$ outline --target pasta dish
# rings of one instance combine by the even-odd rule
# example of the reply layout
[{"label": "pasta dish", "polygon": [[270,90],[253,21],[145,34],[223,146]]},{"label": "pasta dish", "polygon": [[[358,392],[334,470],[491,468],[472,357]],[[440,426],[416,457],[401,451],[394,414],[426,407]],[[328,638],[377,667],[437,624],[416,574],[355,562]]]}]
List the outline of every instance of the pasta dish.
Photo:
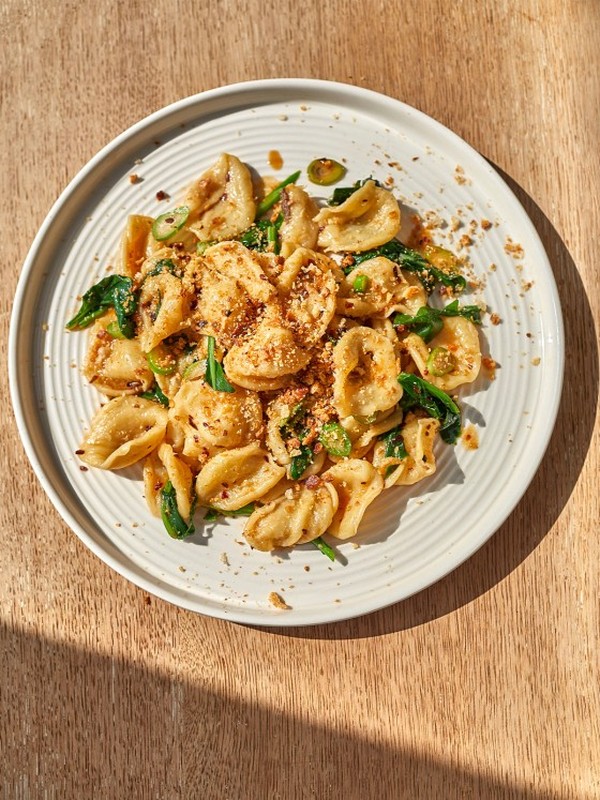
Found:
[{"label": "pasta dish", "polygon": [[[457,257],[434,244],[426,230],[418,227],[408,243],[400,242],[401,209],[392,191],[371,178],[336,188],[326,202],[318,202],[299,182],[300,172],[277,184],[259,179],[236,156],[224,154],[189,187],[181,204],[156,218],[134,214],[127,219],[114,271],[84,293],[78,313],[66,324],[69,330],[89,329],[89,344],[83,373],[105,398],[76,451],[83,462],[95,468],[118,470],[140,463],[146,502],[174,539],[192,536],[202,514],[205,522],[223,515],[248,516],[243,535],[252,548],[265,551],[312,542],[331,558],[333,552],[323,535],[345,540],[355,536],[367,507],[385,490],[417,483],[436,472],[436,441],[454,445],[461,433],[461,417],[454,390],[477,379],[481,363],[479,305],[461,305],[457,297],[466,285]],[[307,168],[308,180],[322,187],[342,180],[346,169],[330,159],[319,159]]]}]

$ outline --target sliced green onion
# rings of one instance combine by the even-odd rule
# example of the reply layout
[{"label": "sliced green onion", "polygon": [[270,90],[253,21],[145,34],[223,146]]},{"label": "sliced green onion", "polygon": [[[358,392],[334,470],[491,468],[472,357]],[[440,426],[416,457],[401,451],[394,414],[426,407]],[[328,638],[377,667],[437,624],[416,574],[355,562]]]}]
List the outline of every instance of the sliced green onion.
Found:
[{"label": "sliced green onion", "polygon": [[112,338],[119,339],[126,339],[126,337],[121,330],[117,320],[114,320],[106,326],[106,330]]},{"label": "sliced green onion", "polygon": [[256,218],[260,217],[273,207],[279,200],[283,189],[288,185],[295,182],[299,177],[302,172],[299,170],[291,175],[275,187],[262,201],[257,207],[256,212]]},{"label": "sliced green onion", "polygon": [[183,227],[188,218],[190,212],[188,206],[181,206],[159,216],[154,222],[151,230],[153,236],[156,241],[163,241],[168,239]]},{"label": "sliced green onion", "polygon": [[323,425],[319,434],[319,440],[326,450],[332,455],[340,457],[346,457],[350,454],[352,447],[352,443],[348,434],[342,426],[336,422],[331,422]]},{"label": "sliced green onion", "polygon": [[312,161],[307,168],[307,175],[310,181],[315,184],[324,186],[328,186],[338,181],[344,177],[347,171],[345,167],[337,161],[326,158],[320,158]]},{"label": "sliced green onion", "polygon": [[353,284],[353,291],[357,293],[364,293],[368,291],[369,285],[369,278],[364,275],[359,275],[354,279]]},{"label": "sliced green onion", "polygon": [[163,345],[159,343],[153,350],[146,354],[146,358],[148,365],[153,373],[160,375],[167,376],[172,375],[176,370],[176,362]]},{"label": "sliced green onion", "polygon": [[428,372],[437,377],[444,376],[453,370],[456,364],[453,354],[444,347],[439,346],[433,349],[429,355],[426,364]]},{"label": "sliced green onion", "polygon": [[311,543],[318,549],[328,558],[332,561],[335,561],[335,552],[332,547],[325,542],[320,536],[315,539],[313,539]]}]

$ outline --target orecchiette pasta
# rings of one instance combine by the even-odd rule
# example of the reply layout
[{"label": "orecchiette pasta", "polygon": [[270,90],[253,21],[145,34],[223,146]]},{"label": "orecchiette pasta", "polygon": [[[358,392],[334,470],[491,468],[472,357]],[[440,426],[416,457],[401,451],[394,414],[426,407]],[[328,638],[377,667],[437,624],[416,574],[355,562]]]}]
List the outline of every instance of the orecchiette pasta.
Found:
[{"label": "orecchiette pasta", "polygon": [[349,459],[333,466],[323,474],[323,479],[332,483],[338,493],[339,505],[329,528],[329,533],[340,539],[347,539],[353,537],[356,533],[361,520],[367,508],[381,492],[383,488],[383,479],[370,462],[360,459]]},{"label": "orecchiette pasta", "polygon": [[333,403],[340,417],[352,416],[369,416],[392,407],[399,401],[403,391],[396,378],[399,371],[399,364],[393,346],[386,337],[370,328],[360,326],[350,330],[344,334],[335,346],[333,353],[334,381],[333,390]]},{"label": "orecchiette pasta", "polygon": [[348,251],[361,252],[382,245],[395,237],[400,229],[401,216],[399,205],[392,193],[376,185],[372,180],[368,180],[339,206],[322,208],[315,219],[320,227],[318,246],[329,252]]},{"label": "orecchiette pasta", "polygon": [[312,489],[298,483],[278,498],[255,510],[249,520],[244,532],[247,540],[257,550],[270,550],[280,547],[288,547],[300,543],[310,542],[325,533],[331,524],[339,503],[338,495],[332,484],[322,482]]},{"label": "orecchiette pasta", "polygon": [[476,379],[481,364],[477,307],[428,305],[435,275],[444,282],[444,295],[465,282],[451,267],[457,261],[421,235],[418,253],[397,240],[401,211],[393,193],[371,179],[362,180],[320,204],[291,177],[281,184],[253,181],[249,167],[233,155],[223,154],[191,185],[180,206],[155,218],[134,214],[127,219],[117,259],[118,274],[104,278],[82,297],[81,309],[66,327],[91,329],[83,375],[109,400],[95,415],[77,453],[90,466],[115,470],[138,463],[143,466],[144,493],[151,512],[162,519],[171,537],[184,538],[193,533],[196,507],[211,516],[248,514],[244,537],[253,549],[266,551],[313,542],[326,551],[325,534],[344,541],[356,535],[367,507],[392,486],[409,486],[432,475],[436,469],[436,440],[454,443],[460,434],[460,410],[448,392]]},{"label": "orecchiette pasta", "polygon": [[228,511],[236,510],[258,499],[275,485],[285,475],[285,470],[273,461],[266,450],[262,449],[257,441],[243,447],[225,451],[212,457],[202,469],[196,478],[196,489],[199,500],[206,505]]},{"label": "orecchiette pasta", "polygon": [[[427,344],[417,334],[409,334],[404,341],[406,349],[415,363],[421,375],[434,385],[447,392],[452,390],[461,385],[473,382],[478,376],[481,365],[481,355],[478,332],[475,326],[470,320],[459,317],[449,317],[444,320],[442,330]],[[435,375],[427,366],[428,360],[433,349],[443,347],[448,351],[450,360],[450,370],[442,375]]]},{"label": "orecchiette pasta", "polygon": [[137,340],[113,338],[107,330],[107,325],[115,324],[115,316],[108,314],[104,319],[96,321],[91,331],[90,343],[83,372],[86,378],[101,392],[107,396],[112,397],[123,395],[136,395],[149,389],[154,380],[154,376],[148,365],[144,354]]},{"label": "orecchiette pasta", "polygon": [[104,469],[120,469],[142,460],[156,448],[164,438],[168,417],[167,411],[152,401],[138,397],[121,396],[114,398],[101,408],[94,418],[81,446],[80,458],[92,466]]},{"label": "orecchiette pasta", "polygon": [[190,208],[189,225],[200,241],[233,239],[253,223],[255,212],[255,204],[252,180],[248,167],[236,157],[228,154],[222,154],[214,165],[201,176],[190,188],[186,197],[186,205]]}]

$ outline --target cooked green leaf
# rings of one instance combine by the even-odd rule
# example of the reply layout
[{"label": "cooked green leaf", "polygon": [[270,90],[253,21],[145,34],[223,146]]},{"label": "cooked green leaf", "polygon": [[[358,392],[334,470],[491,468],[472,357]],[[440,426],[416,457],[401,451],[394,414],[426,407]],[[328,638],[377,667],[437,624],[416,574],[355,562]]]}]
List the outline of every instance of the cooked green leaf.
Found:
[{"label": "cooked green leaf", "polygon": [[461,433],[461,424],[460,409],[450,396],[434,385],[416,375],[408,373],[401,373],[398,377],[398,381],[402,385],[404,393],[399,405],[405,410],[415,407],[419,407],[426,411],[430,416],[440,421],[440,436],[447,444],[454,444]]},{"label": "cooked green leaf", "polygon": [[379,437],[380,439],[385,442],[385,458],[391,458],[402,459],[406,458],[408,454],[405,448],[404,442],[401,430],[401,426],[397,426]]},{"label": "cooked green leaf", "polygon": [[133,282],[129,277],[118,275],[112,275],[106,277],[93,286],[83,295],[79,312],[65,325],[69,330],[86,328],[98,317],[104,313],[110,308],[114,308],[120,332],[126,338],[133,338],[135,331],[133,316],[137,309],[138,300],[133,288]]},{"label": "cooked green leaf", "polygon": [[139,395],[141,397],[158,403],[162,405],[167,408],[169,407],[169,400],[166,396],[162,391],[159,385],[155,383],[151,389]]},{"label": "cooked green leaf", "polygon": [[168,533],[172,538],[179,539],[183,539],[192,535],[195,531],[195,527],[193,521],[193,509],[188,522],[181,517],[177,505],[176,493],[172,484],[169,480],[161,491],[161,518]]},{"label": "cooked green leaf", "polygon": [[216,359],[214,354],[215,344],[215,338],[209,335],[207,338],[207,361],[205,377],[206,381],[214,390],[219,391],[232,393],[236,390],[228,381],[226,377],[221,364]]},{"label": "cooked green leaf", "polygon": [[392,320],[393,326],[401,326],[408,329],[417,334],[427,343],[439,333],[443,326],[442,316],[451,317],[462,316],[479,325],[481,321],[481,307],[475,305],[459,306],[458,299],[454,301],[441,310],[428,306],[422,306],[414,316],[400,313],[396,314]]},{"label": "cooked green leaf", "polygon": [[466,285],[465,278],[458,273],[449,273],[437,268],[421,254],[406,246],[397,239],[393,239],[385,244],[375,248],[359,253],[352,254],[353,263],[344,269],[348,273],[365,261],[380,256],[385,257],[397,264],[402,268],[415,273],[428,293],[432,292],[438,282],[457,291],[462,291]]}]

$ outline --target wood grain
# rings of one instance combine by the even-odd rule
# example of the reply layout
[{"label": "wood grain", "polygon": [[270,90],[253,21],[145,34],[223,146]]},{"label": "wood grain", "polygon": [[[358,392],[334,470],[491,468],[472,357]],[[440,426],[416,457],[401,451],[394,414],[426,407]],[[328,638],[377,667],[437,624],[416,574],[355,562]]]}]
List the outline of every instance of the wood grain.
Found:
[{"label": "wood grain", "polygon": [[444,580],[401,604],[360,619],[328,626],[279,632],[239,626],[185,612],[148,596],[109,570],[63,524],[32,473],[8,409],[0,433],[0,465],[2,469],[0,600],[0,791],[4,798],[206,798],[240,800],[315,798],[586,800],[600,797],[599,589],[598,322],[597,236],[600,222],[600,5],[594,0],[518,0],[390,3],[341,0],[290,2],[182,2],[1,0],[0,5],[2,174],[0,323],[2,327],[0,389],[7,397],[6,347],[9,319],[18,273],[34,235],[58,193],[96,151],[129,125],[172,100],[226,83],[266,77],[317,77],[355,83],[404,100],[451,127],[499,168],[523,202],[548,250],[564,305],[568,362],[557,430],[538,473],[515,512],[481,551]]}]

